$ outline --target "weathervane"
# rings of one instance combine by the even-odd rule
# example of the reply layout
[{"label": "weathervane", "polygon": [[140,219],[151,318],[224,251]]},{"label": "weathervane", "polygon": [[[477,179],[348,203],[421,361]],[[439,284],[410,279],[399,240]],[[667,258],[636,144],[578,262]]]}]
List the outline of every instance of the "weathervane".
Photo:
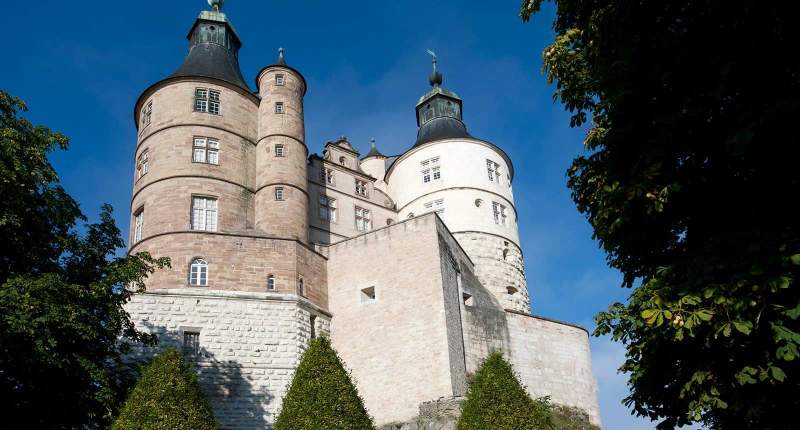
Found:
[{"label": "weathervane", "polygon": [[211,6],[213,10],[219,12],[221,8],[222,8],[224,4],[224,0],[207,0],[209,5]]},{"label": "weathervane", "polygon": [[443,80],[442,74],[437,71],[437,54],[430,49],[427,49],[427,53],[432,56],[432,64],[433,70],[429,78],[430,85],[435,87],[441,85]]}]

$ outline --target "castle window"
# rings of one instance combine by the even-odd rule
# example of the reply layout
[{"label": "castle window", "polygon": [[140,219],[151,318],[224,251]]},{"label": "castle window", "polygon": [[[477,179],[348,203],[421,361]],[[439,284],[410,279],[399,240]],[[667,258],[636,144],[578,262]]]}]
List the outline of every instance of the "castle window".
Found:
[{"label": "castle window", "polygon": [[149,170],[149,163],[148,165],[149,157],[149,150],[144,150],[139,156],[137,162],[137,180],[144,176]]},{"label": "castle window", "polygon": [[356,194],[366,197],[367,197],[367,182],[362,180],[356,179],[355,180],[355,190]]},{"label": "castle window", "polygon": [[285,83],[285,76],[282,74],[276,74],[275,79],[275,85],[278,86],[283,86]]},{"label": "castle window", "polygon": [[507,216],[506,211],[507,207],[497,202],[492,202],[493,208],[493,212],[495,223],[499,225],[506,226]]},{"label": "castle window", "polygon": [[299,295],[303,296],[305,295],[304,282],[303,278],[301,277],[299,277],[297,283],[297,292]]},{"label": "castle window", "polygon": [[429,212],[434,211],[439,214],[442,214],[444,211],[444,206],[443,199],[438,199],[430,202],[425,203],[424,206],[428,211]]},{"label": "castle window", "polygon": [[282,187],[276,187],[275,190],[275,199],[278,201],[283,201],[284,199],[284,188]]},{"label": "castle window", "polygon": [[421,162],[421,167],[422,179],[423,183],[429,183],[429,182],[441,179],[440,167],[439,162],[439,157],[432,157],[434,158],[427,159]]},{"label": "castle window", "polygon": [[310,315],[310,321],[309,319],[310,327],[310,338],[316,338],[316,316],[314,315]]},{"label": "castle window", "polygon": [[267,276],[267,290],[272,291],[276,290],[275,289],[275,276],[271,274]]},{"label": "castle window", "polygon": [[208,264],[205,260],[200,258],[197,258],[192,261],[190,265],[190,269],[189,284],[195,286],[208,286]]},{"label": "castle window", "polygon": [[152,109],[152,101],[149,101],[146,106],[142,109],[141,118],[142,127],[146,127],[147,126],[151,123]]},{"label": "castle window", "polygon": [[342,156],[339,159],[339,164],[343,166],[347,166],[346,159],[346,157]]},{"label": "castle window", "polygon": [[328,185],[333,185],[334,183],[334,173],[332,169],[324,168],[324,166],[321,170],[321,176],[320,180],[324,183]]},{"label": "castle window", "polygon": [[370,303],[376,301],[376,289],[374,285],[370,287],[366,288],[360,290],[360,303]]},{"label": "castle window", "polygon": [[205,197],[193,197],[192,202],[192,216],[191,225],[193,230],[217,231],[217,201],[215,198]]},{"label": "castle window", "polygon": [[370,211],[356,206],[355,209],[355,226],[357,231],[369,231],[372,227],[370,215]]},{"label": "castle window", "polygon": [[194,100],[195,100],[194,106],[194,110],[198,112],[210,113],[217,115],[220,113],[220,92],[218,91],[205,88],[196,88]]},{"label": "castle window", "polygon": [[468,307],[470,307],[474,306],[474,297],[470,294],[466,292],[462,292],[462,300],[464,305]]},{"label": "castle window", "polygon": [[275,156],[278,157],[283,157],[285,156],[284,145],[280,144],[276,144],[275,147]]},{"label": "castle window", "polygon": [[219,161],[219,141],[215,139],[200,137],[195,137],[193,141],[193,149],[192,162],[203,163],[218,165]]},{"label": "castle window", "polygon": [[486,160],[487,166],[487,172],[489,180],[492,182],[500,183],[501,174],[500,171],[500,165],[492,160]]},{"label": "castle window", "polygon": [[197,331],[183,331],[183,353],[190,355],[198,355],[200,351],[200,344],[199,339],[200,333]]},{"label": "castle window", "polygon": [[331,222],[336,222],[336,200],[324,195],[319,195],[319,215],[320,219],[325,220]]},{"label": "castle window", "polygon": [[135,225],[134,238],[134,242],[139,242],[142,238],[143,223],[144,219],[143,220],[144,214],[143,216],[144,209],[141,207],[135,215]]},{"label": "castle window", "polygon": [[506,287],[508,295],[513,295],[517,293],[518,291],[518,289],[512,286],[508,286]]},{"label": "castle window", "polygon": [[275,113],[278,114],[283,114],[284,112],[284,103],[282,102],[276,102],[275,105]]}]

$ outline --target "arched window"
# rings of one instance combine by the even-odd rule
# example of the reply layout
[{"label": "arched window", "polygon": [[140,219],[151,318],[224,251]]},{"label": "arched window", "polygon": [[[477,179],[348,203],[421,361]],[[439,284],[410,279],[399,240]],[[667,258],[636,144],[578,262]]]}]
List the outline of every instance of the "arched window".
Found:
[{"label": "arched window", "polygon": [[267,276],[267,290],[273,291],[274,289],[275,291],[275,276],[271,274]]},{"label": "arched window", "polygon": [[299,277],[297,283],[297,291],[300,296],[304,295],[304,281],[302,277]]},{"label": "arched window", "polygon": [[343,156],[342,155],[339,159],[339,161],[340,165],[345,166],[346,166],[346,158]]},{"label": "arched window", "polygon": [[190,274],[189,281],[190,285],[199,286],[208,286],[208,264],[205,260],[200,258],[196,258],[191,262],[190,267]]}]

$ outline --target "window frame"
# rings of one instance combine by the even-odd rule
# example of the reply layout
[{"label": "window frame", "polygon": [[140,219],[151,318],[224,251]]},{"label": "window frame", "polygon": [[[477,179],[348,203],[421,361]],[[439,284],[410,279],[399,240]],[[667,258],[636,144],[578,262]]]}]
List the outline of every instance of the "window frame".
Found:
[{"label": "window frame", "polygon": [[285,145],[283,144],[276,144],[274,148],[274,153],[275,157],[284,157],[286,156]]},{"label": "window frame", "polygon": [[275,188],[275,200],[278,201],[285,201],[285,191],[284,187],[280,186]]},{"label": "window frame", "polygon": [[[218,139],[208,137],[194,136],[192,142],[192,162],[197,163],[213,165],[219,165],[219,161],[220,143]],[[202,159],[198,159],[197,154],[202,154]],[[213,154],[214,161],[211,161]]]},{"label": "window frame", "polygon": [[275,85],[278,86],[284,86],[285,84],[285,75],[283,74],[276,74],[275,77]]},{"label": "window frame", "polygon": [[[318,211],[318,215],[321,220],[327,221],[331,223],[337,223],[337,208],[336,203],[337,199],[331,197],[323,194],[319,194],[318,204],[319,208]],[[324,209],[324,215],[322,214]]]},{"label": "window frame", "polygon": [[428,212],[435,212],[441,215],[445,211],[444,204],[444,198],[438,198],[440,199],[435,199],[425,203],[424,205],[425,209],[428,209]]},{"label": "window frame", "polygon": [[368,181],[355,178],[355,193],[360,196],[367,198],[369,197],[368,186]]},{"label": "window frame", "polygon": [[424,160],[420,162],[421,171],[422,177],[422,183],[427,184],[432,182],[441,180],[441,161],[439,156],[435,156]]},{"label": "window frame", "polygon": [[206,87],[196,87],[194,94],[194,103],[193,108],[194,112],[207,113],[214,115],[221,115],[221,91]]},{"label": "window frame", "polygon": [[196,356],[200,354],[200,330],[183,330],[183,336],[182,351],[185,355]]},{"label": "window frame", "polygon": [[354,217],[355,227],[357,231],[362,232],[372,231],[372,225],[371,210],[363,208],[359,206],[354,206]]},{"label": "window frame", "polygon": [[275,114],[284,114],[285,112],[284,106],[284,102],[275,102]]},{"label": "window frame", "polygon": [[[218,198],[216,197],[204,195],[191,195],[191,215],[190,224],[191,230],[198,231],[210,231],[214,232],[218,230],[219,220],[219,205]],[[195,228],[200,224],[196,222],[198,214],[198,212],[202,212],[202,227]],[[203,202],[203,207],[196,207],[196,204],[199,200]],[[209,202],[213,202],[213,208],[208,207]],[[211,214],[211,218],[209,218],[209,214]]]},{"label": "window frame", "polygon": [[144,176],[149,172],[149,148],[145,148],[139,155],[137,159],[137,176],[136,181],[140,180]]},{"label": "window frame", "polygon": [[268,274],[267,279],[267,291],[275,291],[276,289],[276,278],[274,274]]},{"label": "window frame", "polygon": [[152,116],[152,111],[153,101],[149,100],[146,105],[142,109],[142,116],[141,120],[142,130],[151,124]]},{"label": "window frame", "polygon": [[501,184],[501,179],[500,164],[488,158],[486,161],[488,178],[490,182]]},{"label": "window frame", "polygon": [[189,263],[189,276],[188,283],[190,286],[201,287],[207,287],[209,283],[210,266],[207,260],[201,257],[196,257]]},{"label": "window frame", "polygon": [[143,232],[144,216],[144,207],[140,207],[134,214],[134,235],[133,242],[137,243],[141,241]]}]

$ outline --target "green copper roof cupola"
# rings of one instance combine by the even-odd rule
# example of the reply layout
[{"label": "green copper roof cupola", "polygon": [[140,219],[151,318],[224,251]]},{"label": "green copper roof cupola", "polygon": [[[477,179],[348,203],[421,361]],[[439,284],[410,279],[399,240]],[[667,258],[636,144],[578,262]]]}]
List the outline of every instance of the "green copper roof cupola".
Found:
[{"label": "green copper roof cupola", "polygon": [[189,50],[184,62],[172,76],[177,77],[204,77],[222,80],[246,90],[250,90],[243,78],[239,65],[238,54],[242,44],[239,37],[232,24],[221,10],[225,0],[207,0],[212,10],[202,11],[191,28],[187,37],[190,43]]},{"label": "green copper roof cupola", "polygon": [[428,53],[432,56],[432,71],[428,81],[433,88],[420,98],[416,106],[417,124],[419,128],[417,140],[414,146],[435,140],[462,137],[471,137],[462,121],[462,100],[457,94],[442,87],[443,77],[441,73],[437,68],[437,55],[429,49]]}]

